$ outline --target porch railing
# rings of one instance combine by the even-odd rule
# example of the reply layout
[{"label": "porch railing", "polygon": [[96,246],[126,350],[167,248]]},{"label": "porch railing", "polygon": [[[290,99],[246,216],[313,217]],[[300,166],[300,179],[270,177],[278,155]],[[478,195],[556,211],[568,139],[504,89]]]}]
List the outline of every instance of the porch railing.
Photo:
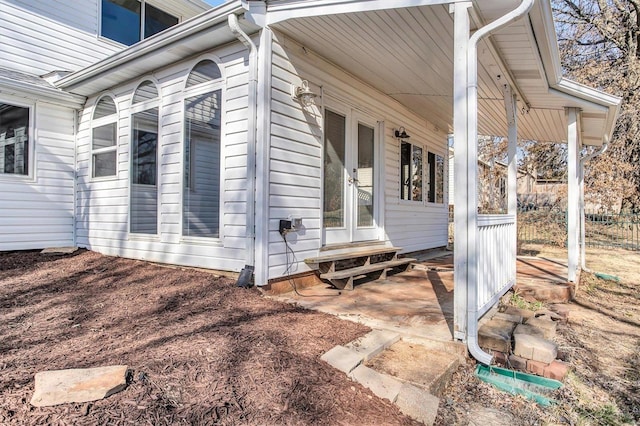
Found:
[{"label": "porch railing", "polygon": [[501,214],[499,215],[478,215],[478,221],[477,248],[478,246],[477,273],[477,309],[480,316],[493,306],[504,293],[516,282],[516,215]]}]

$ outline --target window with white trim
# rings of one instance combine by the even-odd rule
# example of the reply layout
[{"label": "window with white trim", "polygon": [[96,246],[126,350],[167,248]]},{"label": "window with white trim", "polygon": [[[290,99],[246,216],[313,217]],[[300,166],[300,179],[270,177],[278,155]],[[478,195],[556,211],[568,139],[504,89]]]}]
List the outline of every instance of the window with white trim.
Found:
[{"label": "window with white trim", "polygon": [[91,165],[93,178],[98,178],[115,176],[117,172],[117,110],[114,100],[109,96],[105,96],[100,99],[95,108],[92,121]]},{"label": "window with white trim", "polygon": [[428,151],[428,165],[429,169],[428,188],[428,202],[441,204],[444,203],[444,158],[441,156]]},{"label": "window with white trim", "polygon": [[29,175],[30,144],[29,138],[30,120],[30,108],[0,102],[0,175],[4,174],[11,175]]},{"label": "window with white trim", "polygon": [[413,144],[403,140],[400,144],[400,199],[411,201],[423,201],[423,147],[418,145]]},{"label": "window with white trim", "polygon": [[130,199],[130,233],[157,234],[158,212],[158,145],[159,123],[159,97],[157,89],[154,83],[150,81],[144,81],[138,87],[133,96],[131,111],[131,176]]},{"label": "window with white trim", "polygon": [[220,200],[221,148],[222,80],[220,70],[216,63],[210,60],[203,60],[194,67],[189,76],[186,83],[184,97],[184,142],[183,236],[216,238],[220,237]]},{"label": "window with white trim", "polygon": [[151,5],[144,0],[102,0],[101,5],[101,36],[105,37],[126,45],[131,45],[141,40],[149,37],[175,25],[179,22],[178,18],[156,7]]}]

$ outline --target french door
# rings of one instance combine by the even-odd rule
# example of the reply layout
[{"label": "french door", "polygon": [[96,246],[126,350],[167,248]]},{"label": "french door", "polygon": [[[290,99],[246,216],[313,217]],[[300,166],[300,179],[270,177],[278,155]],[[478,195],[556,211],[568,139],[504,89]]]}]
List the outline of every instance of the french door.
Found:
[{"label": "french door", "polygon": [[378,222],[379,198],[378,180],[379,168],[378,149],[378,122],[355,110],[331,104],[325,108],[324,124],[323,201],[323,230],[324,244],[328,245],[377,240],[379,236]]}]

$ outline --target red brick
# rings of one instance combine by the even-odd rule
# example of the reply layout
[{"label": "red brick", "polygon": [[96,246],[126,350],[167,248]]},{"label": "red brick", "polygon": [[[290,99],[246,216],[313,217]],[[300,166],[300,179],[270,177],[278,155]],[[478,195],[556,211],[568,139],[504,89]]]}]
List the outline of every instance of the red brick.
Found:
[{"label": "red brick", "polygon": [[561,381],[565,378],[568,373],[569,369],[569,364],[558,360],[556,360],[544,368],[544,377]]},{"label": "red brick", "polygon": [[507,356],[504,352],[494,351],[493,350],[494,362],[497,364],[504,366],[507,364]]},{"label": "red brick", "polygon": [[514,355],[510,355],[509,358],[509,362],[511,366],[511,368],[523,371],[527,371],[527,360],[518,356]]},{"label": "red brick", "polygon": [[529,360],[527,360],[527,371],[533,374],[539,375],[540,376],[544,376],[545,369],[546,369],[549,364],[544,363],[539,361]]}]

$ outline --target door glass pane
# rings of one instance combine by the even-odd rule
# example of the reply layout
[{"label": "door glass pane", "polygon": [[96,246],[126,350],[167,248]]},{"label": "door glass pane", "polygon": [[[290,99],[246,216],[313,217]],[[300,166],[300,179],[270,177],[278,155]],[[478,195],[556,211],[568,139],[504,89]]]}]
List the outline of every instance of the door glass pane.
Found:
[{"label": "door glass pane", "polygon": [[344,189],[345,153],[346,117],[328,110],[327,109],[325,116],[324,142],[325,146],[324,161],[324,191],[323,222],[325,228],[336,228],[345,226],[344,215],[344,204],[345,202]]},{"label": "door glass pane", "polygon": [[185,99],[184,183],[185,182],[183,205],[183,235],[190,236],[219,238],[220,210],[220,160],[221,90],[213,92],[202,94]]},{"label": "door glass pane", "polygon": [[368,227],[373,226],[374,222],[374,133],[374,129],[362,124],[358,124],[358,148],[357,183],[357,221],[358,227]]},{"label": "door glass pane", "polygon": [[157,234],[157,157],[158,125],[158,108],[153,108],[133,115],[132,162],[131,204],[130,209],[131,218],[130,231],[136,233]]}]

